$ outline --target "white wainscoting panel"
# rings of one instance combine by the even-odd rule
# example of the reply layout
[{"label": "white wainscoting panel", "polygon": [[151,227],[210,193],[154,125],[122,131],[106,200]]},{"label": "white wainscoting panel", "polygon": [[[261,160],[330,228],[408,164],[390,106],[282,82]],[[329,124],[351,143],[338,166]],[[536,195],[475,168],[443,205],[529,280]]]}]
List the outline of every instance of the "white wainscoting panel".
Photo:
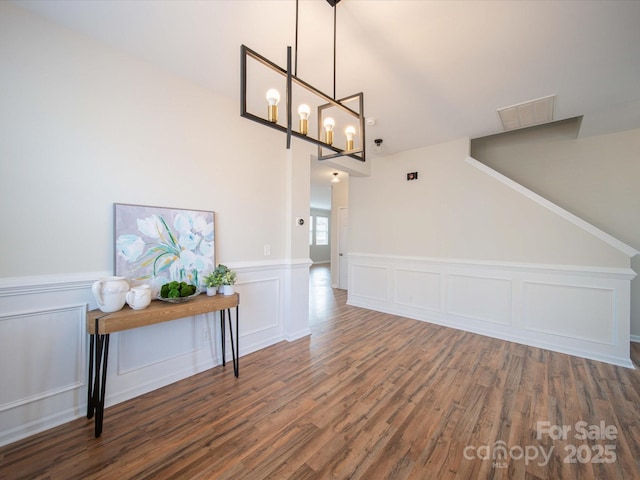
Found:
[{"label": "white wainscoting panel", "polygon": [[[247,281],[237,285],[237,290],[241,295],[241,299],[248,297],[252,298],[252,303],[246,306],[241,303],[243,322],[242,320],[241,331],[243,336],[255,334],[267,330],[279,329],[277,304],[268,300],[280,297],[280,284],[281,282],[279,278],[266,278],[264,279]],[[262,304],[266,308],[260,308]],[[247,320],[243,320],[246,314]]]},{"label": "white wainscoting panel", "polygon": [[[86,332],[86,310],[96,308],[91,289],[92,282],[112,272],[89,272],[64,275],[0,279],[0,413],[0,445],[4,445],[63,423],[86,415],[88,348],[88,336]],[[219,314],[210,313],[111,334],[105,405],[109,406],[134,397],[219,365],[221,361]],[[281,341],[308,335],[308,298],[300,298],[300,292],[308,291],[308,259],[226,264],[238,272],[237,290],[240,294],[239,340],[241,356]],[[284,291],[293,280],[297,288],[295,295],[286,295]],[[295,319],[288,334],[285,327],[285,316]],[[229,334],[227,330],[227,351],[231,354]],[[105,419],[105,429],[109,428],[108,410]],[[240,382],[244,365],[240,358]],[[234,329],[236,311],[232,311]],[[233,369],[229,362],[225,368]]]},{"label": "white wainscoting panel", "polygon": [[378,301],[386,301],[388,297],[388,292],[389,270],[383,266],[358,264],[354,264],[349,270],[349,276],[352,280],[349,284],[349,291],[353,289],[353,293],[359,297],[366,298]]},{"label": "white wainscoting panel", "polygon": [[455,274],[449,274],[448,278],[447,293],[447,313],[472,319],[506,325],[511,325],[511,309],[512,305],[511,290],[511,281],[507,279],[501,279]]},{"label": "white wainscoting panel", "polygon": [[437,272],[422,271],[398,268],[394,271],[395,275],[394,287],[394,300],[397,304],[437,311],[441,310],[441,274]]},{"label": "white wainscoting panel", "polygon": [[0,411],[4,411],[82,387],[85,382],[85,319],[86,304],[53,308],[47,310],[27,311],[18,314],[0,315]]},{"label": "white wainscoting panel", "polygon": [[200,315],[152,325],[146,327],[118,332],[118,360],[117,371],[118,375],[124,375],[140,369],[191,353],[202,347],[202,319],[207,315]]},{"label": "white wainscoting panel", "polygon": [[630,357],[630,283],[636,273],[629,268],[613,268],[501,263],[432,258],[350,253],[348,257],[349,271],[348,304],[438,324],[507,340],[632,368]]},{"label": "white wainscoting panel", "polygon": [[312,334],[309,327],[309,268],[312,262],[308,260],[292,263],[286,272],[284,286],[281,297],[284,308],[283,313],[284,322],[283,331],[284,339],[288,341],[294,341]]},{"label": "white wainscoting panel", "polygon": [[614,289],[609,289],[580,286],[524,282],[523,324],[526,329],[556,335],[586,340],[592,342],[610,345],[615,345],[614,331],[615,315],[614,307],[615,295]]},{"label": "white wainscoting panel", "polygon": [[[254,278],[235,285],[240,295],[240,329],[242,342],[240,346],[241,354],[246,354],[259,348],[278,342],[283,339],[283,326],[280,303],[273,300],[281,297],[281,289],[282,279],[278,277],[258,276],[254,274]],[[225,351],[231,352],[229,344]],[[245,299],[251,299],[251,301],[245,303]],[[250,351],[247,345],[251,347]]]}]

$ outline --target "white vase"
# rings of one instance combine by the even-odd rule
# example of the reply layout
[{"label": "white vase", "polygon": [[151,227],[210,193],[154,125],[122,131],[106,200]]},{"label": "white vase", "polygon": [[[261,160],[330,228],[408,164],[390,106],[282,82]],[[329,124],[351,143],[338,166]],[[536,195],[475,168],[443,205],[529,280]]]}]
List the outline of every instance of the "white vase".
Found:
[{"label": "white vase", "polygon": [[151,302],[151,290],[149,285],[141,285],[136,287],[132,287],[126,295],[126,303],[134,310],[138,310],[146,308]]},{"label": "white vase", "polygon": [[223,295],[230,295],[234,294],[234,285],[223,285]]},{"label": "white vase", "polygon": [[122,309],[126,301],[126,296],[129,289],[129,285],[124,276],[113,276],[100,279],[92,285],[92,292],[100,310],[106,313],[114,312]]},{"label": "white vase", "polygon": [[206,291],[207,296],[215,296],[217,293],[217,287],[208,287],[207,286]]}]

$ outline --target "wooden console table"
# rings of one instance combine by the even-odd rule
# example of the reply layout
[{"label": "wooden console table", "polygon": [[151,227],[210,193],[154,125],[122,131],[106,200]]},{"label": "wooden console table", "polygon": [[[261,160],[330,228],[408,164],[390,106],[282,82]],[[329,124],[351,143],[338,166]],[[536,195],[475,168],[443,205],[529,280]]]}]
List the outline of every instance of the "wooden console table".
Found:
[{"label": "wooden console table", "polygon": [[[220,311],[220,315],[222,346],[222,364],[225,365],[225,317],[228,317],[234,372],[235,376],[239,377],[239,333],[238,329],[239,307],[239,293],[231,295],[216,295],[211,297],[200,295],[187,302],[175,304],[154,300],[147,308],[140,310],[133,310],[126,305],[122,310],[111,313],[106,313],[99,310],[92,310],[87,312],[87,331],[90,337],[89,372],[87,418],[91,419],[95,415],[95,438],[99,437],[102,432],[107,371],[107,366],[110,334],[121,331],[206,313]],[[232,307],[236,309],[235,322],[235,348],[231,314]]]}]

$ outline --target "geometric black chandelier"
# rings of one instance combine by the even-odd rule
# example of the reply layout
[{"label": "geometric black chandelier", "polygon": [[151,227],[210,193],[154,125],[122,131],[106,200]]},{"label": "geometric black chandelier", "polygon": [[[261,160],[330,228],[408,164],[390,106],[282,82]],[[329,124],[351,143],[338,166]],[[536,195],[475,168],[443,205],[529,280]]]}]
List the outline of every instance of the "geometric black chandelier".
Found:
[{"label": "geometric black chandelier", "polygon": [[[336,4],[341,0],[326,0],[334,10],[333,55],[333,98],[300,79],[297,75],[298,1],[296,0],[296,16],[295,65],[292,59],[292,48],[287,46],[287,69],[281,67],[244,45],[241,46],[241,116],[286,133],[286,147],[290,148],[292,136],[318,145],[318,160],[325,160],[342,156],[346,156],[365,162],[365,125],[363,92],[336,100]],[[285,102],[284,115],[279,115],[280,92],[283,91]],[[294,108],[298,118],[294,121]]]}]

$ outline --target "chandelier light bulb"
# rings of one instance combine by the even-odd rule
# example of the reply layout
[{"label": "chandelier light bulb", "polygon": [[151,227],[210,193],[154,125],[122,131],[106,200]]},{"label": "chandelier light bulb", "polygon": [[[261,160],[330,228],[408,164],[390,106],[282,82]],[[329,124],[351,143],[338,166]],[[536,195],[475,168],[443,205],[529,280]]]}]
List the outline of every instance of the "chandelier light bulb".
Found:
[{"label": "chandelier light bulb", "polygon": [[279,92],[275,89],[271,89],[267,91],[266,98],[269,103],[269,105],[277,105],[280,100],[280,96]]},{"label": "chandelier light bulb", "polygon": [[298,113],[301,119],[307,119],[310,114],[310,108],[309,106],[305,104],[301,104],[298,109]]},{"label": "chandelier light bulb", "polygon": [[333,130],[335,126],[335,122],[333,118],[329,117],[328,117],[324,120],[323,125],[325,129],[325,143],[332,145],[333,143]]},{"label": "chandelier light bulb", "polygon": [[271,89],[267,91],[266,98],[268,102],[268,122],[276,123],[278,119],[278,112],[277,105],[280,100],[280,96],[279,92],[275,89]]},{"label": "chandelier light bulb", "polygon": [[345,130],[345,134],[347,139],[346,146],[346,150],[348,151],[353,150],[354,146],[354,135],[356,134],[356,130],[355,127],[351,126],[347,126]]},{"label": "chandelier light bulb", "polygon": [[302,135],[308,135],[308,118],[310,114],[310,107],[305,104],[301,104],[298,109],[298,113],[300,118],[300,128],[299,130]]}]

